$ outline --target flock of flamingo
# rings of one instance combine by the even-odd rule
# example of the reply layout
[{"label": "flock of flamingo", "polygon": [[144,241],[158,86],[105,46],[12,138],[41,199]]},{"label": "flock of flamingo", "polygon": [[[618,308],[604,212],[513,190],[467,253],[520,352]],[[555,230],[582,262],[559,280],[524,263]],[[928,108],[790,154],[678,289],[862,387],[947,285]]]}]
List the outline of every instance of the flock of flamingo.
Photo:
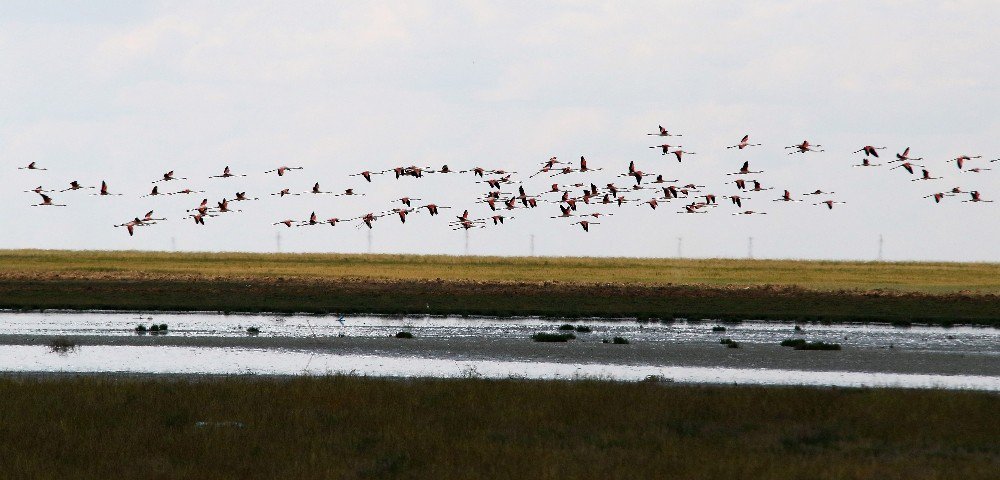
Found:
[{"label": "flock of flamingo", "polygon": [[[596,179],[581,179],[605,169],[591,167],[582,155],[578,161],[564,162],[552,156],[523,180],[516,180],[517,172],[495,168],[477,167],[455,171],[446,164],[437,169],[427,166],[401,166],[383,170],[363,171],[348,175],[372,183],[380,175],[392,175],[397,179],[420,179],[427,175],[468,175],[487,190],[474,203],[487,205],[491,212],[482,217],[471,217],[468,207],[446,224],[456,231],[500,225],[514,218],[509,212],[516,209],[536,209],[542,204],[557,204],[559,214],[553,207],[553,219],[567,218],[587,232],[601,217],[615,215],[605,210],[630,204],[655,210],[668,203],[680,203],[678,214],[705,214],[718,207],[718,198],[727,199],[736,209],[730,215],[759,215],[767,212],[744,208],[754,202],[747,195],[775,189],[762,183],[760,170],[752,170],[749,161],[744,161],[739,169],[724,173],[727,180],[722,188],[733,189],[731,194],[721,195],[705,190],[705,186],[674,179],[665,179],[663,174],[641,171],[633,160],[616,177],[622,186],[613,180],[599,187]],[[410,215],[425,211],[430,216],[438,215],[440,210],[454,208],[403,196],[382,209],[344,218],[332,217],[321,220],[314,210],[307,218],[278,220],[272,225],[290,228],[357,222],[358,227],[374,228],[376,221],[384,217],[396,217],[404,224]],[[922,158],[912,158],[909,147],[881,164],[879,152],[887,147],[866,145],[852,153],[862,155],[853,167],[901,169],[915,182],[942,180],[942,176],[933,176]],[[214,203],[205,198],[183,214],[199,225],[206,225],[206,219],[243,211],[233,207],[235,203],[260,200],[238,190],[232,197]],[[42,200],[35,207],[66,207],[51,195],[82,190],[96,190],[96,196],[118,196],[103,179],[98,186],[85,186],[73,179],[65,189],[45,189],[41,185],[26,192],[38,194]],[[836,204],[845,204],[831,192],[820,189],[794,194],[790,189],[782,188],[782,193],[768,200],[775,202],[804,202],[798,195],[811,197],[816,200],[812,205],[832,210]],[[363,189],[356,187],[335,191],[324,190],[316,181],[310,190],[300,191],[284,188],[268,195],[278,199],[288,196],[364,196]],[[171,171],[152,181],[152,189],[141,198],[206,193],[186,188],[161,192],[160,185],[187,180]],[[939,203],[950,197],[967,196],[963,202],[989,203],[978,190],[965,190],[961,187],[952,187],[930,192],[925,198]],[[992,170],[976,164],[983,157],[962,154],[941,164],[953,164],[962,172],[976,174]],[[155,217],[153,210],[113,226],[125,228],[131,237],[139,227],[148,227],[167,220]],[[697,152],[685,151],[682,145],[663,143],[649,147],[664,156],[673,156],[679,163]],[[822,146],[805,141],[785,147],[789,155],[825,152]],[[221,174],[207,177],[221,182],[248,176],[225,166]],[[553,183],[549,187],[530,191],[526,187],[525,180],[543,176]],[[745,135],[739,142],[725,148],[741,150],[763,146]],[[264,172],[283,178],[304,167],[281,166]],[[664,143],[681,136],[659,126],[658,131],[646,135],[663,138]],[[35,171],[48,170],[32,162],[18,170]],[[592,206],[593,211],[578,211],[580,204]],[[559,180],[572,178],[562,185]]]}]

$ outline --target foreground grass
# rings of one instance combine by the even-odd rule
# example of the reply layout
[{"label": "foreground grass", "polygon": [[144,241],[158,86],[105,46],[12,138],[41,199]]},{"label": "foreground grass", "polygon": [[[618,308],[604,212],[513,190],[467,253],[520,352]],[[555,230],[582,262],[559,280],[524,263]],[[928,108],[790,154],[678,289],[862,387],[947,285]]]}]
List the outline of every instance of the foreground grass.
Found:
[{"label": "foreground grass", "polygon": [[275,312],[440,314],[715,318],[793,320],[880,321],[999,324],[1000,318],[1000,264],[813,262],[778,261],[463,257],[383,255],[184,254],[117,252],[1,251],[0,256],[0,309],[83,308]]},{"label": "foreground grass", "polygon": [[674,386],[583,381],[392,380],[351,377],[277,379],[240,378],[193,380],[86,378],[0,379],[0,392],[6,407],[0,410],[0,478],[666,478],[965,478],[993,478],[1000,467],[1000,443],[996,442],[1000,396],[971,392],[740,387]]}]

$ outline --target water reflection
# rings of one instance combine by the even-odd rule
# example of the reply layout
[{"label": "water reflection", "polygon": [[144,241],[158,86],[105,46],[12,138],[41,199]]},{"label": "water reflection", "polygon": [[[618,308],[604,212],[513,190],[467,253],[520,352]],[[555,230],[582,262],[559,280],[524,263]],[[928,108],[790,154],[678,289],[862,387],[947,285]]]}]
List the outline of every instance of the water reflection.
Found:
[{"label": "water reflection", "polygon": [[653,376],[675,382],[755,384],[762,385],[823,385],[849,387],[889,387],[966,389],[1000,391],[1000,378],[983,376],[899,374],[864,372],[718,368],[666,366],[638,366],[607,364],[577,364],[541,362],[454,360],[392,356],[341,355],[274,349],[125,346],[89,346],[70,355],[52,355],[47,348],[38,346],[0,346],[0,364],[9,372],[114,372],[172,374],[262,374],[291,375],[348,374],[370,376],[413,377],[456,377],[559,379],[595,378],[635,382]]}]

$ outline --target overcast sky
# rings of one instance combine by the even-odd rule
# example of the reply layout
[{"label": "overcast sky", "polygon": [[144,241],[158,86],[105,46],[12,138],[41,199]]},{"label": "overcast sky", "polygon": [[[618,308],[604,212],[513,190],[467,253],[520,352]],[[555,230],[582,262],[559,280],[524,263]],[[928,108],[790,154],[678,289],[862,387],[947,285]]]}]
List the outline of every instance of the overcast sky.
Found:
[{"label": "overcast sky", "polygon": [[[1000,151],[999,3],[993,2],[883,2],[457,2],[279,2],[5,2],[0,19],[0,248],[275,251],[279,232],[282,251],[365,252],[369,231],[354,224],[293,229],[270,224],[286,218],[349,217],[399,206],[391,201],[405,195],[456,207],[439,217],[382,218],[371,233],[372,252],[463,253],[466,235],[447,226],[447,219],[469,207],[472,217],[488,216],[489,208],[473,201],[488,190],[467,173],[399,179],[384,174],[369,184],[349,173],[412,165],[505,168],[526,177],[552,155],[568,161],[583,155],[600,171],[557,178],[562,183],[631,184],[619,175],[633,159],[640,169],[697,184],[719,196],[737,193],[728,175],[748,159],[769,191],[749,194],[745,207],[768,215],[732,216],[739,210],[724,200],[707,215],[680,215],[681,200],[659,207],[581,207],[580,212],[612,212],[588,233],[558,215],[555,204],[508,212],[515,218],[503,226],[469,231],[471,254],[527,255],[532,234],[537,255],[676,256],[680,237],[685,257],[746,257],[750,236],[758,258],[875,259],[882,234],[885,260],[1000,260],[1000,203],[961,203],[967,196],[946,198],[940,205],[920,197],[957,186],[1000,200]],[[854,168],[863,145],[887,146],[880,164],[908,146],[939,180],[922,182],[896,168]],[[244,210],[197,226],[184,213],[206,196],[214,202],[239,190],[262,199],[237,206]],[[79,191],[53,194],[66,208],[39,208],[32,187],[63,188],[73,179],[90,186],[107,179],[116,197],[95,197]],[[646,147],[662,142],[646,135],[659,124],[684,135],[677,142],[696,154],[679,163]],[[848,202],[829,211],[810,202],[772,203],[786,187],[796,195],[817,189],[836,191],[829,199]],[[301,196],[279,199],[267,195],[284,188],[305,192],[318,180],[325,191],[355,187],[364,197]],[[168,169],[191,180],[162,183],[161,190],[198,189],[208,193],[139,199]],[[135,238],[112,226],[152,209],[170,220],[138,231]],[[784,147],[806,139],[824,145],[823,153],[788,155]],[[959,170],[947,160],[963,154],[984,156],[964,168],[995,168],[978,174]],[[524,182],[529,194],[547,189],[554,180],[542,175]],[[281,178],[262,172],[281,165],[306,167]],[[726,150],[747,133],[761,148]],[[208,180],[226,165],[248,177]],[[16,170],[34,160],[48,171]]]}]

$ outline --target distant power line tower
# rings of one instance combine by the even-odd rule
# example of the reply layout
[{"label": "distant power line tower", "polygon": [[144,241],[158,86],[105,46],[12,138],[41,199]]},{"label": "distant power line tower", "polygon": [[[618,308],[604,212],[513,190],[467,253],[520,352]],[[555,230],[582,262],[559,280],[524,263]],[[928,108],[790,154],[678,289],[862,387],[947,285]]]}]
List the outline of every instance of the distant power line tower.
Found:
[{"label": "distant power line tower", "polygon": [[748,237],[748,256],[749,260],[754,258],[753,253],[753,237],[751,236],[752,237]]},{"label": "distant power line tower", "polygon": [[171,249],[172,251],[176,251],[176,239],[175,237],[171,237]]},{"label": "distant power line tower", "polygon": [[677,255],[676,253],[677,258],[683,258],[682,248],[682,244],[683,238],[681,237],[677,237]]},{"label": "distant power line tower", "polygon": [[372,252],[372,232],[370,228],[369,228],[367,232],[367,253],[371,254]]},{"label": "distant power line tower", "polygon": [[467,256],[469,255],[469,232],[467,228],[466,228],[464,233],[465,235],[464,255]]},{"label": "distant power line tower", "polygon": [[535,256],[535,235],[531,233],[530,237],[529,250],[529,256]]},{"label": "distant power line tower", "polygon": [[883,243],[884,243],[882,234],[879,235],[878,244],[878,249],[877,260],[881,262],[883,259]]},{"label": "distant power line tower", "polygon": [[276,236],[276,250],[279,254],[281,251],[281,233],[277,231]]}]

